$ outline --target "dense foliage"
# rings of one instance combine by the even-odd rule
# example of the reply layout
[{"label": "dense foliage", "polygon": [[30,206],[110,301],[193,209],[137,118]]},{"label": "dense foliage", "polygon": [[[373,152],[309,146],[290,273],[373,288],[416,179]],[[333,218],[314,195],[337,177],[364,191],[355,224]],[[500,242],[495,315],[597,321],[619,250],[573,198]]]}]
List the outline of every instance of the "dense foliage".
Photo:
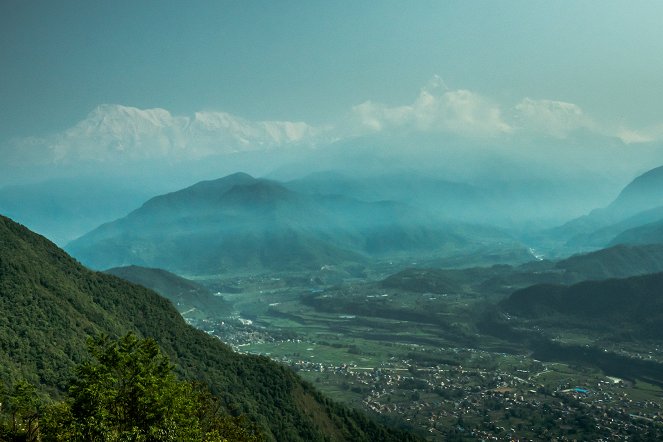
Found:
[{"label": "dense foliage", "polygon": [[3,431],[5,438],[17,440],[41,440],[45,442],[76,441],[194,441],[217,442],[228,441],[257,442],[264,439],[241,420],[220,413],[209,394],[188,382],[178,380],[172,371],[172,366],[153,339],[140,339],[131,333],[115,341],[103,336],[90,340],[88,349],[94,358],[79,365],[69,389],[67,399],[60,402],[44,402],[37,396],[35,387],[24,381],[18,382],[4,401],[9,404]]},{"label": "dense foliage", "polygon": [[85,360],[87,337],[97,335],[122,336],[131,331],[142,337],[153,337],[176,367],[176,373],[183,378],[208,385],[224,411],[234,416],[244,415],[257,425],[269,440],[408,440],[411,436],[378,425],[361,414],[329,401],[287,368],[274,363],[267,358],[238,355],[215,338],[188,326],[169,302],[152,291],[108,275],[87,270],[50,242],[6,218],[0,217],[0,315],[0,380],[11,386],[23,379],[39,387],[40,394],[57,398],[66,390],[75,367]]}]

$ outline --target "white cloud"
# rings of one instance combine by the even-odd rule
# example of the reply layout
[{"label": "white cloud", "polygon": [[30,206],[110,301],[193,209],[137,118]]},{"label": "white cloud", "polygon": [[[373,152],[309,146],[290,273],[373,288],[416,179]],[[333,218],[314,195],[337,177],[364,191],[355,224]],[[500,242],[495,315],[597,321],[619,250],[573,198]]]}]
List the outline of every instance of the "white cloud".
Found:
[{"label": "white cloud", "polygon": [[412,122],[414,108],[411,106],[390,107],[370,101],[367,101],[352,108],[352,112],[361,127],[370,131],[380,131],[387,128],[394,127],[404,126]]},{"label": "white cloud", "polygon": [[382,104],[368,101],[353,107],[352,112],[353,120],[361,130],[372,132],[388,129],[402,128],[426,132],[447,132],[469,136],[492,136],[511,132],[511,127],[502,119],[500,107],[489,100],[473,92],[466,90],[448,90],[442,81],[438,77],[434,77],[433,81],[426,87],[421,90],[419,95],[412,104],[401,106],[389,106]]},{"label": "white cloud", "polygon": [[392,130],[450,133],[470,137],[497,137],[508,134],[527,134],[565,139],[574,132],[583,129],[598,136],[616,137],[626,144],[641,143],[663,140],[663,125],[637,130],[598,122],[585,113],[581,107],[573,103],[554,100],[525,98],[515,105],[506,108],[511,110],[506,118],[500,105],[477,93],[466,89],[450,90],[439,77],[435,76],[427,86],[421,89],[419,94],[411,104],[392,106],[373,101],[367,101],[353,107],[350,114],[348,128],[343,133],[352,135]]},{"label": "white cloud", "polygon": [[617,132],[616,136],[620,138],[625,144],[631,144],[655,142],[659,142],[663,141],[663,122],[658,124],[652,125],[647,127],[635,130],[621,126]]},{"label": "white cloud", "polygon": [[466,90],[447,91],[441,96],[435,96],[424,89],[417,100],[417,109],[419,110],[418,121],[424,124],[424,128],[441,129],[451,132],[469,135],[496,135],[511,132],[512,128],[502,119],[500,108],[485,98],[473,92]]},{"label": "white cloud", "polygon": [[564,138],[571,132],[583,128],[588,128],[593,129],[595,125],[590,118],[585,115],[580,107],[572,103],[550,100],[534,100],[529,98],[525,98],[515,106],[515,114],[516,124],[519,129],[540,134],[549,135],[558,138]]},{"label": "white cloud", "polygon": [[565,138],[574,131],[581,129],[585,129],[596,135],[618,138],[625,144],[651,143],[663,140],[663,124],[656,125],[645,128],[635,129],[620,125],[611,124],[597,121],[589,116],[576,104],[565,102],[549,100],[533,100],[529,98],[525,98],[514,107],[514,121],[513,125],[517,130],[542,135],[546,135],[561,139]]}]

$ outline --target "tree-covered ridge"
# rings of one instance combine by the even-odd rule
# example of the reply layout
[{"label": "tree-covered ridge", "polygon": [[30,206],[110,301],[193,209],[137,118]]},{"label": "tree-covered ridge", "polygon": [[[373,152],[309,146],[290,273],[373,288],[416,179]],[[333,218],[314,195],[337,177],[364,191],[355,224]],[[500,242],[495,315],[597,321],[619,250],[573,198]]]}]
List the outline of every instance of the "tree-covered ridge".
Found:
[{"label": "tree-covered ridge", "polygon": [[626,245],[621,244],[589,253],[572,256],[556,263],[555,267],[566,272],[568,281],[593,280],[599,280],[611,278],[620,278],[655,273],[663,271],[663,244]]},{"label": "tree-covered ridge", "polygon": [[234,353],[217,339],[188,326],[169,302],[152,291],[112,276],[87,270],[46,239],[4,217],[0,217],[0,321],[0,377],[6,384],[13,385],[22,378],[39,387],[41,392],[59,398],[66,389],[75,366],[86,358],[86,338],[102,333],[111,336],[122,336],[131,330],[141,337],[153,337],[176,367],[176,371],[181,377],[208,385],[212,393],[218,397],[224,410],[232,415],[245,415],[256,424],[269,440],[408,440],[411,436],[380,426],[359,413],[347,409],[326,399],[287,368],[274,363],[263,357],[242,356]]},{"label": "tree-covered ridge", "polygon": [[660,339],[663,335],[663,273],[652,274],[621,279],[611,279],[600,281],[588,281],[569,286],[550,284],[543,284],[516,291],[508,298],[501,302],[502,308],[512,314],[527,318],[564,318],[586,326],[595,326],[640,338]]}]

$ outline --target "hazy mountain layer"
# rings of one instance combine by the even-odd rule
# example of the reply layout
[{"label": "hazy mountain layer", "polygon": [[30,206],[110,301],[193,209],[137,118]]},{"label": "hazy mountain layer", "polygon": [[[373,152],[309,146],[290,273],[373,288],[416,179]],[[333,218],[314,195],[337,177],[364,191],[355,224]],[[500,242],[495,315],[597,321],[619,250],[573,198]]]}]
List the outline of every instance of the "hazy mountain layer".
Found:
[{"label": "hazy mountain layer", "polygon": [[611,242],[613,244],[659,244],[663,243],[663,217],[659,221],[628,229],[616,236]]},{"label": "hazy mountain layer", "polygon": [[657,207],[663,206],[663,166],[653,169],[637,177],[627,186],[622,191],[612,204],[606,208],[616,216],[623,218]]},{"label": "hazy mountain layer", "polygon": [[[626,186],[612,203],[603,208],[594,210],[589,214],[571,221],[557,228],[551,229],[543,233],[544,241],[557,241],[566,242],[566,250],[584,250],[603,247],[625,241],[612,241],[615,237],[627,230],[639,227],[663,219],[663,166],[651,170],[637,177]],[[641,244],[649,241],[636,241]]]},{"label": "hazy mountain layer", "polygon": [[217,273],[239,269],[301,270],[319,268],[323,265],[363,261],[376,256],[450,254],[498,243],[520,246],[499,230],[460,223],[441,222],[427,213],[404,204],[389,201],[365,202],[338,195],[306,195],[290,190],[275,181],[253,178],[245,174],[234,174],[218,180],[202,182],[180,191],[153,198],[126,217],[100,227],[68,245],[67,250],[83,262],[95,268],[134,265],[156,267],[187,273]]},{"label": "hazy mountain layer", "polygon": [[484,189],[464,183],[459,183],[414,173],[405,172],[365,177],[358,177],[332,172],[319,172],[285,183],[286,187],[301,193],[317,195],[342,195],[365,201],[382,201],[386,200],[403,202],[425,209],[446,219],[460,220],[476,222],[485,217],[485,213],[492,208],[491,200]]},{"label": "hazy mountain layer", "polygon": [[265,358],[237,355],[217,339],[186,325],[171,303],[150,290],[106,274],[90,272],[49,241],[4,217],[0,218],[0,334],[0,379],[7,383],[24,377],[54,395],[64,389],[72,373],[72,368],[86,356],[86,337],[102,333],[120,337],[131,330],[144,337],[153,337],[176,365],[178,373],[186,378],[203,382],[221,399],[221,405],[230,413],[243,414],[255,421],[271,440],[309,441],[314,440],[407,440],[409,436],[381,427],[359,414],[331,402],[297,377],[292,371]]}]

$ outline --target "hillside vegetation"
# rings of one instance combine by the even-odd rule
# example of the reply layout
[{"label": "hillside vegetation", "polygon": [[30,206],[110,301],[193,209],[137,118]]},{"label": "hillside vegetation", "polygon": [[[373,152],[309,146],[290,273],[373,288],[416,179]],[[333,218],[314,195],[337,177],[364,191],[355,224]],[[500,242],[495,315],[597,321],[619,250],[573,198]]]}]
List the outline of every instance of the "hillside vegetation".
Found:
[{"label": "hillside vegetation", "polygon": [[72,379],[74,367],[86,358],[86,339],[102,333],[111,336],[122,336],[131,331],[142,337],[152,337],[176,366],[176,372],[181,378],[203,382],[218,397],[224,410],[232,415],[246,415],[271,440],[313,441],[320,440],[408,440],[411,436],[378,425],[361,414],[339,405],[324,397],[290,370],[263,357],[244,356],[234,353],[217,339],[186,325],[171,303],[150,290],[106,274],[90,272],[46,239],[4,217],[0,217],[0,310],[0,379],[9,386],[24,380],[39,386],[44,395],[59,397]]}]

